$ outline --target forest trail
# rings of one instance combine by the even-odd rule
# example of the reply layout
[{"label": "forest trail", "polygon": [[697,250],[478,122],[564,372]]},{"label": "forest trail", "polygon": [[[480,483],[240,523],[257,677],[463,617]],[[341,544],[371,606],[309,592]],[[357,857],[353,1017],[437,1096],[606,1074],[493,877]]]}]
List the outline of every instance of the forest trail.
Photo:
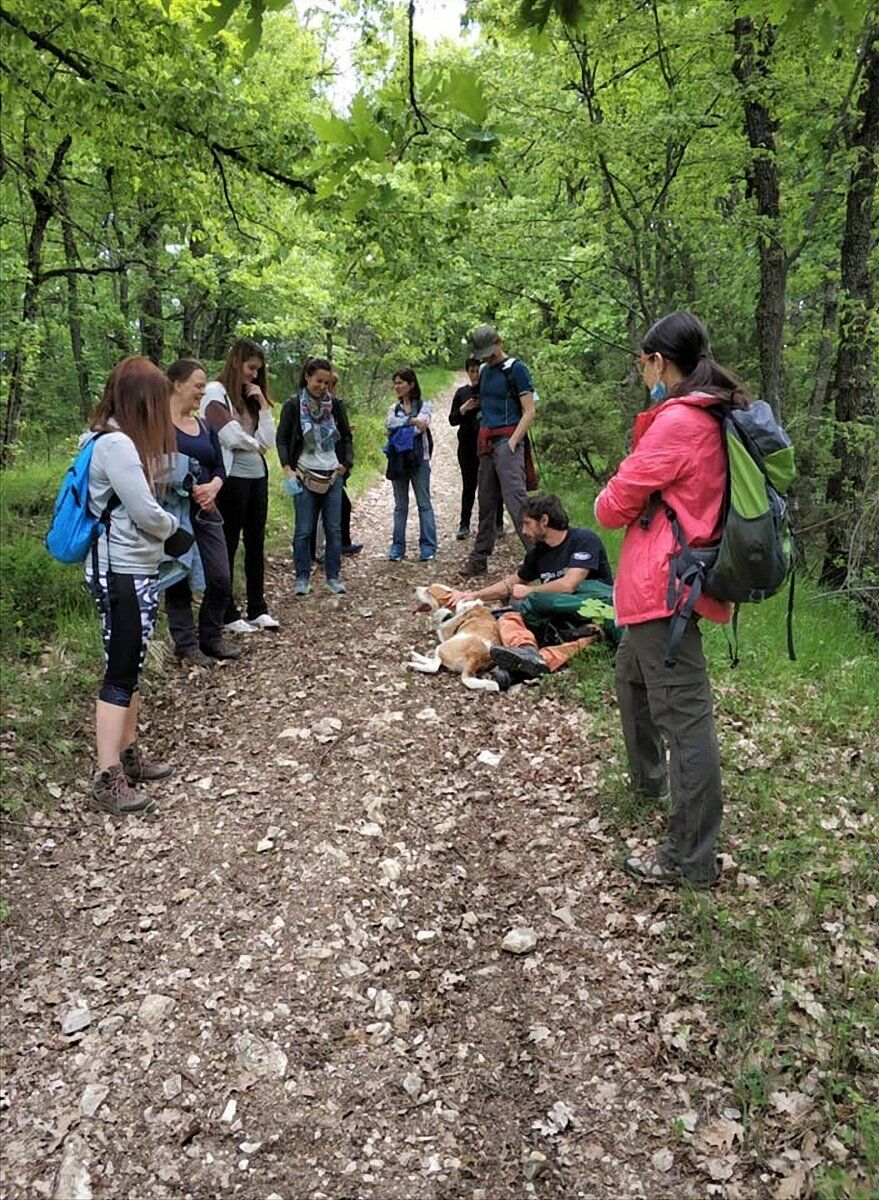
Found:
[{"label": "forest trail", "polygon": [[[677,898],[634,890],[616,868],[619,832],[598,815],[601,764],[618,748],[598,741],[589,712],[562,697],[521,688],[502,695],[467,692],[456,677],[406,674],[408,651],[433,645],[428,621],[411,613],[415,583],[450,579],[463,556],[456,541],[458,476],[446,394],[437,404],[434,494],[442,547],[435,563],[386,562],[393,503],[385,480],[355,507],[354,532],[367,548],[343,566],[349,594],[334,600],[318,585],[311,597],[294,602],[289,561],[271,562],[269,601],[283,628],[242,639],[243,659],[206,675],[153,669],[145,689],[146,745],[175,759],[179,772],[154,788],[161,815],[118,825],[84,808],[85,774],[59,800],[53,813],[6,838],[3,992],[2,1196],[329,1198],[539,1197],[702,1197],[707,1183],[697,1146],[673,1131],[703,1116],[721,1123],[722,1089],[675,1058],[675,967],[660,952],[664,912]],[[500,946],[515,925],[530,925],[539,937],[534,952],[514,957]],[[511,566],[518,544],[508,536],[492,566]],[[498,767],[478,761],[482,749],[502,755]],[[712,1149],[722,1180],[727,1145]],[[409,547],[418,535],[413,504]]]}]

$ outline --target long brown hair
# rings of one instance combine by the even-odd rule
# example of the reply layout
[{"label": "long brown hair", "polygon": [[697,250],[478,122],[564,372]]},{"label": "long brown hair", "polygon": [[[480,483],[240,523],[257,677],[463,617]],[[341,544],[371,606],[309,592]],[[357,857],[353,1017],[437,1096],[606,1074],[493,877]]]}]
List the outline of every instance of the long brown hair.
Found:
[{"label": "long brown hair", "polygon": [[243,374],[242,369],[244,362],[252,358],[259,358],[261,366],[255,380],[270,407],[273,403],[269,392],[264,348],[252,338],[237,339],[230,349],[225,362],[217,378],[222,384],[239,414],[248,411],[255,421],[259,421],[259,405],[245,398],[243,388]]},{"label": "long brown hair", "polygon": [[92,415],[90,428],[95,431],[108,430],[110,418],[134,443],[148,481],[152,485],[154,472],[165,456],[176,453],[176,439],[170,413],[169,396],[170,386],[168,377],[146,357],[132,356],[121,360],[111,373],[106,383],[102,398]]}]

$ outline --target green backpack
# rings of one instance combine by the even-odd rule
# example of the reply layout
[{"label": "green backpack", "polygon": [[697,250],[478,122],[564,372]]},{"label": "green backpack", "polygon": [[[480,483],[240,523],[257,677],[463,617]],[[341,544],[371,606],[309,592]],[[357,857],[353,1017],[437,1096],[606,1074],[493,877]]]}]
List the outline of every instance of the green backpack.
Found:
[{"label": "green backpack", "polygon": [[[794,660],[792,625],[794,586],[794,550],[786,494],[795,476],[794,448],[788,435],[775,419],[768,403],[754,400],[747,409],[724,412],[706,408],[719,419],[728,468],[721,540],[711,547],[689,547],[672,509],[665,505],[678,545],[669,576],[668,607],[674,609],[666,663],[673,667],[682,635],[701,593],[734,604],[731,662],[738,664],[737,623],[741,603],[757,603],[777,593],[789,578],[790,582],[787,623],[789,657]],[[657,492],[640,521],[645,528],[661,499]],[[691,589],[685,601],[682,596],[686,587]]]}]

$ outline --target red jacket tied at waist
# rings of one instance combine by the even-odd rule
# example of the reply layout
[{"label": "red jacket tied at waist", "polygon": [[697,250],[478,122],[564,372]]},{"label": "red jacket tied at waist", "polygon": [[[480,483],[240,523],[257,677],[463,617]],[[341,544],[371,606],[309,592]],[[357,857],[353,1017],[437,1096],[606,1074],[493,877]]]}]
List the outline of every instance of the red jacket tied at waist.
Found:
[{"label": "red jacket tied at waist", "polygon": [[[667,600],[670,562],[677,548],[671,525],[661,505],[645,530],[638,522],[653,492],[660,492],[663,502],[672,509],[690,546],[706,546],[719,539],[727,473],[719,421],[704,409],[717,403],[715,398],[699,393],[670,399],[636,417],[632,451],[595,501],[595,517],[606,528],[626,527],[614,588],[615,617],[619,625],[638,624],[672,615]],[[730,605],[702,594],[694,609],[698,614],[721,624],[730,619]]]},{"label": "red jacket tied at waist", "polygon": [[478,432],[477,439],[477,456],[484,456],[490,454],[492,450],[492,442],[500,438],[509,438],[515,433],[517,426],[511,425],[495,428],[481,427]]}]

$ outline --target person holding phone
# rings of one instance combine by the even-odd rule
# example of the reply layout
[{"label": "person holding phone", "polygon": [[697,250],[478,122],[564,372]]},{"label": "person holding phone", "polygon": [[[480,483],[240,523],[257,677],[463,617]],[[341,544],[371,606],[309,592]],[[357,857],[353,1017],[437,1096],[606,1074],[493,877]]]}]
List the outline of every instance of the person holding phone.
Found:
[{"label": "person holding phone", "polygon": [[264,543],[268,509],[268,471],[265,455],[275,438],[264,351],[259,342],[243,337],[234,343],[216,380],[207,385],[199,412],[209,427],[217,431],[227,477],[216,502],[223,519],[230,571],[230,585],[233,580],[235,558],[240,540],[244,541],[244,566],[247,602],[247,618],[243,618],[230,594],[224,617],[224,631],[244,634],[263,629],[277,629],[280,623],[269,613],[264,591],[265,573]]},{"label": "person holding phone", "polygon": [[166,588],[165,597],[168,624],[177,657],[186,663],[204,668],[212,668],[216,659],[237,659],[241,654],[221,636],[225,613],[231,598],[231,578],[223,520],[216,502],[226,478],[219,438],[204,420],[193,415],[200,403],[207,386],[206,373],[196,359],[183,358],[172,364],[166,372],[171,385],[170,404],[178,452],[199,469],[191,482],[189,514],[204,578],[203,596],[199,609],[198,632],[192,614],[192,583],[189,574]]},{"label": "person holding phone", "polygon": [[[464,361],[469,382],[456,390],[453,397],[448,423],[457,428],[457,457],[462,480],[460,519],[456,540],[463,541],[470,537],[470,524],[477,490],[479,463],[477,444],[480,422],[479,380],[480,374],[480,361],[473,355]],[[495,536],[501,538],[505,535],[503,498],[498,499]]]}]

